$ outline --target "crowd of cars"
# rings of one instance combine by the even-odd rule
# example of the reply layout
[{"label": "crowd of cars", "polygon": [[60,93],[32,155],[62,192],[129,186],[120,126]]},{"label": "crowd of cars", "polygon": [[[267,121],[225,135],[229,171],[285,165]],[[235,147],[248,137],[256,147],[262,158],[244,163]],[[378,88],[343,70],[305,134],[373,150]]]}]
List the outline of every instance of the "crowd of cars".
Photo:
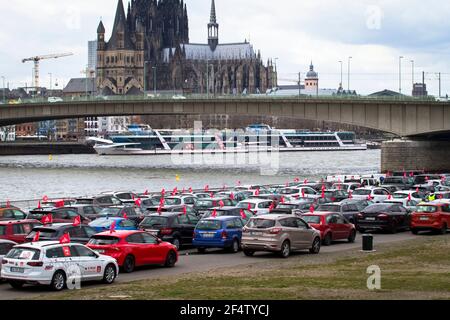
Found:
[{"label": "crowd of cars", "polygon": [[128,273],[143,265],[157,265],[172,267],[177,263],[179,250],[189,247],[194,248],[201,254],[212,248],[220,248],[235,254],[242,250],[249,257],[260,251],[273,252],[287,259],[292,251],[305,250],[318,255],[322,245],[328,246],[337,241],[355,242],[358,231],[362,233],[375,230],[392,233],[408,230],[415,234],[429,230],[445,234],[450,226],[450,175],[404,174],[397,176],[382,176],[366,179],[351,177],[328,178],[317,182],[301,181],[272,186],[249,185],[210,191],[208,185],[201,191],[175,189],[171,192],[162,191],[156,193],[110,192],[91,197],[49,200],[45,197],[36,207],[24,211],[8,203],[0,206],[0,241],[1,279],[8,281],[15,289],[27,284],[44,284],[58,290],[64,289],[75,275],[81,281],[100,280],[112,284],[120,271]]}]

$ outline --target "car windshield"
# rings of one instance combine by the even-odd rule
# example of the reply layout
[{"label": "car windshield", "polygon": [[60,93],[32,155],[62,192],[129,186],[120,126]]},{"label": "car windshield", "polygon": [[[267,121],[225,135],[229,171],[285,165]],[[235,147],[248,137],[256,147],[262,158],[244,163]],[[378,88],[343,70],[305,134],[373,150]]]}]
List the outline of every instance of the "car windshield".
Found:
[{"label": "car windshield", "polygon": [[255,203],[243,202],[241,203],[239,203],[238,206],[240,208],[248,209],[249,207],[250,204],[250,208],[253,209],[257,206],[256,205]]},{"label": "car windshield", "polygon": [[435,206],[428,206],[420,205],[422,206],[417,206],[416,211],[416,212],[421,213],[434,213],[438,211],[438,208]]},{"label": "car windshield", "polygon": [[95,227],[110,227],[114,220],[112,219],[97,219],[90,223],[90,226]]},{"label": "car windshield", "polygon": [[120,208],[105,208],[99,213],[102,215],[116,216],[119,215],[122,209]]},{"label": "car windshield", "polygon": [[212,200],[198,200],[195,205],[197,207],[206,208],[210,208],[214,206],[214,201]]},{"label": "car windshield", "polygon": [[98,236],[94,236],[90,239],[88,244],[95,245],[111,245],[116,244],[118,243],[120,239],[116,237],[110,236],[100,236],[96,235]]},{"label": "car windshield", "polygon": [[302,217],[304,221],[310,224],[320,224],[320,216],[311,215],[307,215]]},{"label": "car windshield", "polygon": [[354,191],[353,195],[358,195],[367,196],[371,194],[371,190],[365,189],[358,189]]},{"label": "car windshield", "polygon": [[10,249],[12,250],[6,255],[6,258],[12,259],[25,260],[38,260],[40,255],[40,250],[38,249],[17,247],[17,248]]},{"label": "car windshield", "polygon": [[149,227],[158,226],[166,226],[168,223],[168,219],[167,217],[157,216],[153,216],[151,217],[147,217],[143,220],[141,224],[144,226],[151,226]]},{"label": "car windshield", "polygon": [[340,206],[338,205],[320,205],[317,210],[317,211],[322,212],[340,212]]},{"label": "car windshield", "polygon": [[180,198],[166,198],[165,201],[165,205],[180,205],[182,202]]},{"label": "car windshield", "polygon": [[260,219],[253,219],[248,223],[248,227],[250,228],[263,229],[267,229],[272,228],[275,226],[275,222],[274,220]]},{"label": "car windshield", "polygon": [[222,228],[221,221],[209,220],[203,220],[199,222],[196,228],[198,230],[219,230]]}]

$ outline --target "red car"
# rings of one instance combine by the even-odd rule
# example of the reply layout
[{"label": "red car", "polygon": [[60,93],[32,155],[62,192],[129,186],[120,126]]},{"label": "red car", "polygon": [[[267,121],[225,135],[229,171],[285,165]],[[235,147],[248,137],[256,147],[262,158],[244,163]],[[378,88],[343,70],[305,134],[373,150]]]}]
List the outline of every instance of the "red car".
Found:
[{"label": "red car", "polygon": [[417,206],[416,211],[412,214],[411,225],[411,230],[413,234],[417,234],[421,231],[436,231],[442,234],[446,234],[448,229],[450,226],[450,204],[446,203],[434,202],[430,202],[432,203],[421,204]]},{"label": "red car", "polygon": [[110,256],[116,259],[119,265],[125,273],[130,273],[134,271],[135,267],[147,265],[163,265],[166,267],[173,267],[178,260],[178,252],[175,246],[167,242],[162,241],[156,237],[144,231],[117,231],[112,233],[108,231],[93,236],[90,240],[87,246],[98,253]]},{"label": "red car", "polygon": [[24,243],[27,236],[32,230],[36,226],[42,225],[39,221],[35,220],[14,220],[12,221],[0,221],[0,239],[8,240],[13,241],[17,243]]},{"label": "red car", "polygon": [[356,230],[355,226],[346,219],[342,214],[329,212],[316,212],[302,215],[302,218],[312,227],[320,231],[324,246],[328,246],[331,245],[333,241],[340,240],[347,240],[351,243],[355,242],[356,236]]}]

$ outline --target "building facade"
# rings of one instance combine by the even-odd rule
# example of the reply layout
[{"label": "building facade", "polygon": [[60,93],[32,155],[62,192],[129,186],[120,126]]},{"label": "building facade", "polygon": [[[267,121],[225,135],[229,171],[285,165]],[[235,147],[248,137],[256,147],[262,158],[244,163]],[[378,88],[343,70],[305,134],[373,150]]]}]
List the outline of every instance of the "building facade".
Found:
[{"label": "building facade", "polygon": [[100,22],[97,32],[97,88],[102,95],[117,94],[134,94],[155,89],[161,91],[224,95],[229,94],[263,93],[277,85],[277,73],[271,61],[264,65],[260,52],[256,52],[249,42],[222,44],[219,40],[219,26],[217,22],[215,0],[211,2],[210,20],[207,25],[208,37],[206,44],[189,43],[189,21],[186,6],[182,0],[133,0],[128,5],[128,11],[126,16],[122,0],[119,0],[111,38],[106,42],[104,24]]},{"label": "building facade", "polygon": [[96,70],[97,66],[97,40],[93,40],[95,41],[88,41],[88,69],[91,70]]}]

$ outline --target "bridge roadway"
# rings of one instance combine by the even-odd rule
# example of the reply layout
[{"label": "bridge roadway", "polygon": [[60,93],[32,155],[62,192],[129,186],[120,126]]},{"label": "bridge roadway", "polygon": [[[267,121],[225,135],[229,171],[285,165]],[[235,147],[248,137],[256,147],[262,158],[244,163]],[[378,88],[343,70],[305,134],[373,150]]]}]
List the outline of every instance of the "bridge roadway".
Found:
[{"label": "bridge roadway", "polygon": [[346,124],[369,128],[394,134],[400,137],[410,137],[424,135],[438,135],[443,133],[450,132],[450,104],[446,103],[424,100],[381,100],[357,98],[353,99],[335,98],[242,98],[186,99],[181,100],[169,99],[156,99],[130,98],[125,99],[81,101],[50,103],[35,103],[0,106],[0,126],[48,120],[105,116],[148,115],[200,115],[207,114],[260,115],[284,117]]}]

